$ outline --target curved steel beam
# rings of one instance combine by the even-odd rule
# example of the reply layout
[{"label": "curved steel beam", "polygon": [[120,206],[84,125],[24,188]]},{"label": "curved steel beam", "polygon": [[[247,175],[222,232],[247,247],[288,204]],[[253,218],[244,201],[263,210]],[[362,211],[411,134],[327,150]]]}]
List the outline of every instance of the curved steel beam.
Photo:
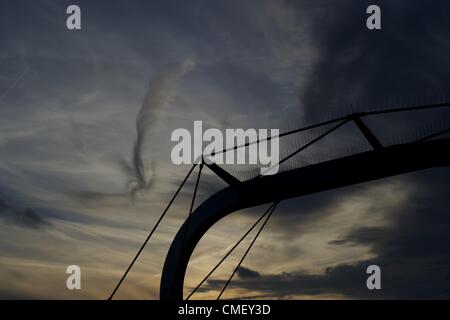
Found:
[{"label": "curved steel beam", "polygon": [[230,213],[243,209],[277,201],[324,191],[428,168],[446,166],[450,166],[450,138],[424,142],[398,145],[383,148],[284,172],[275,175],[258,177],[235,186],[225,188],[213,195],[200,205],[183,225],[178,232],[168,252],[164,265],[161,279],[160,296],[161,300],[182,300],[185,274],[190,257],[197,244],[204,234],[218,221]]}]

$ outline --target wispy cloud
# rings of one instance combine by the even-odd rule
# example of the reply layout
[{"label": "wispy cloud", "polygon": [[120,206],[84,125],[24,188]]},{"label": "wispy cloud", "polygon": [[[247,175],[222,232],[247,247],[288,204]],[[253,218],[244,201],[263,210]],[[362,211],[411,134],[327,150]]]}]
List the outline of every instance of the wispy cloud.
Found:
[{"label": "wispy cloud", "polygon": [[152,148],[150,143],[152,131],[157,123],[159,115],[165,106],[170,102],[173,97],[173,91],[174,83],[194,67],[194,62],[190,59],[186,59],[180,63],[157,70],[150,80],[146,94],[143,103],[136,120],[136,128],[137,134],[133,149],[132,160],[132,165],[134,173],[134,179],[130,185],[130,193],[133,198],[139,190],[141,191],[151,186],[154,164],[150,158],[145,155],[145,148]]}]

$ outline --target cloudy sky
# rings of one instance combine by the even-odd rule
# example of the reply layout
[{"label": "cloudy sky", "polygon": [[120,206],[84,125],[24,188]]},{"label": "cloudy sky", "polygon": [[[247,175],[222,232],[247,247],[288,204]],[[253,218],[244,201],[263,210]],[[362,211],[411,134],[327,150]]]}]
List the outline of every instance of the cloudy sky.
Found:
[{"label": "cloudy sky", "polygon": [[[450,5],[444,1],[376,1],[382,11],[382,30],[370,31],[365,26],[368,1],[112,1],[0,0],[0,299],[104,299],[108,297],[190,166],[174,166],[170,159],[172,129],[193,127],[193,120],[201,120],[207,128],[278,128],[283,131],[357,110],[368,110],[443,101],[450,96],[450,21],[447,15]],[[282,202],[236,276],[223,298],[311,299],[320,298],[450,298],[450,183],[450,169],[436,168]],[[194,181],[190,181],[118,292],[117,299],[158,299],[162,265],[172,239],[187,215]],[[186,288],[187,294],[253,223],[264,207],[234,213],[214,226],[200,242],[187,269]],[[407,142],[450,124],[449,110],[377,117],[367,122],[385,145]],[[284,170],[369,149],[358,131],[350,125],[287,164]],[[193,298],[215,298],[249,242],[249,238]],[[199,187],[198,203],[226,185],[206,170]],[[365,286],[366,266],[377,263],[382,269],[382,291],[369,291]],[[70,31],[66,28],[66,7],[76,2],[82,9],[82,30]],[[66,289],[66,267],[75,264],[82,268],[82,291]],[[280,143],[282,156],[319,132],[309,132]],[[246,175],[235,168],[229,168],[240,178]]]}]

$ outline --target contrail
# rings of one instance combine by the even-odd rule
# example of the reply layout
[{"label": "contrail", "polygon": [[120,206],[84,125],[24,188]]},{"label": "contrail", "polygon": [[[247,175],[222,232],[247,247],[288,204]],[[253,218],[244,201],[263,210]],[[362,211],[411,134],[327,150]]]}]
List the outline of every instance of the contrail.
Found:
[{"label": "contrail", "polygon": [[154,162],[144,156],[144,149],[148,142],[152,130],[157,122],[159,114],[171,99],[173,95],[173,86],[175,82],[188,72],[194,68],[194,62],[190,59],[186,59],[174,66],[166,67],[156,72],[154,76],[150,79],[148,88],[142,105],[136,120],[136,128],[137,134],[133,149],[132,160],[132,165],[134,180],[130,185],[129,192],[133,199],[137,192],[149,188],[152,180]]},{"label": "contrail", "polygon": [[4,101],[3,100],[11,90],[15,88],[20,81],[21,81],[23,77],[28,71],[26,68],[15,80],[3,93],[0,97],[0,102]]}]

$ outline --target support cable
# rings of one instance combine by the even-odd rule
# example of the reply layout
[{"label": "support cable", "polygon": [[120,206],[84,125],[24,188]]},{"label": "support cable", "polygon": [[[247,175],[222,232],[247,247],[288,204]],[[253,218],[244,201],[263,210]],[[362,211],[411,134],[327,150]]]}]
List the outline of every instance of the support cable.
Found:
[{"label": "support cable", "polygon": [[130,270],[139,256],[146,245],[152,236],[169,209],[177,196],[193,171],[197,164],[193,164],[191,168],[180,185],[177,190],[172,197],[170,201],[161,215],[155,225],[142,245],[134,258],[130,264],[120,280],[114,289],[108,300],[112,300],[112,299]]},{"label": "support cable", "polygon": [[347,119],[342,121],[338,124],[325,132],[312,140],[306,144],[290,154],[281,160],[276,164],[272,166],[267,169],[262,173],[258,177],[262,176],[276,166],[278,166],[294,156],[308,147],[326,136],[348,122],[352,120],[348,119]]},{"label": "support cable", "polygon": [[434,133],[419,139],[412,142],[415,143],[425,141],[431,139],[445,134],[450,132],[450,128],[447,128],[447,129]]},{"label": "support cable", "polygon": [[202,280],[187,297],[186,300],[190,300],[189,299],[203,284],[215,271],[226,259],[239,245],[247,236],[259,223],[267,214],[273,207],[276,204],[272,203],[270,207],[266,209],[266,210],[261,216],[248,230],[236,243],[225,255],[214,267]]},{"label": "support cable", "polygon": [[254,244],[270,218],[278,204],[279,204],[279,201],[278,201],[274,203],[274,204],[270,210],[270,211],[267,217],[260,228],[250,244],[243,256],[222,289],[222,290],[217,298],[217,300],[219,300],[231,281],[233,277],[239,268]]},{"label": "support cable", "polygon": [[200,164],[198,173],[194,190],[193,195],[190,206],[190,208],[188,216],[186,220],[186,225],[185,230],[183,233],[183,238],[181,247],[183,250],[184,245],[188,232],[189,224],[193,209],[195,202],[197,192],[200,179],[204,163],[202,161]]}]

